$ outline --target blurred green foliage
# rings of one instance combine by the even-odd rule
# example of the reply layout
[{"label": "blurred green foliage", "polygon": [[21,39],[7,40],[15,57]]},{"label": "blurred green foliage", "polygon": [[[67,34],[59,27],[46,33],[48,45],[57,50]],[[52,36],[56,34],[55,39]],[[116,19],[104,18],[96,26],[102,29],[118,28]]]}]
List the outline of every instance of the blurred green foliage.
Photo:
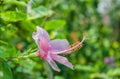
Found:
[{"label": "blurred green foliage", "polygon": [[[54,79],[119,79],[120,77],[120,0],[29,0],[0,0],[0,79],[44,79],[49,78],[49,74],[52,74]],[[35,58],[23,58],[12,60],[12,58],[19,56],[29,55],[30,53],[35,52],[37,47],[35,43],[32,38],[32,34],[35,30],[37,25],[38,25],[44,28],[49,32],[51,39],[57,39],[55,38],[65,39],[65,38],[69,40],[71,44],[78,41],[82,39],[83,34],[87,35],[88,39],[84,44],[84,45],[81,49],[65,56],[72,62],[74,66],[74,70],[70,70],[70,69],[65,67],[58,63],[57,63],[62,71],[58,73],[54,71],[50,72],[51,73],[47,72],[42,60],[37,57]],[[109,63],[108,63],[111,56],[115,60]],[[104,60],[107,56],[108,60]]]}]

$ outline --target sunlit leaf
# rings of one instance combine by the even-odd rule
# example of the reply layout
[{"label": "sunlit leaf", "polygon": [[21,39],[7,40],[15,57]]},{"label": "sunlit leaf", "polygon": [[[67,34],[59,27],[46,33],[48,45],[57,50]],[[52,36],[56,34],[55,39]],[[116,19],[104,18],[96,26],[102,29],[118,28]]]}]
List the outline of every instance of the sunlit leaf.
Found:
[{"label": "sunlit leaf", "polygon": [[4,0],[4,4],[14,4],[23,6],[27,6],[27,4],[23,1],[11,0]]},{"label": "sunlit leaf", "polygon": [[107,74],[101,73],[94,73],[90,75],[90,79],[112,79],[106,75]]},{"label": "sunlit leaf", "polygon": [[49,10],[43,6],[38,6],[40,7],[33,8],[31,12],[29,13],[30,17],[27,19],[35,19],[46,16],[49,16],[53,14],[53,11],[51,10]]},{"label": "sunlit leaf", "polygon": [[112,77],[119,76],[120,76],[120,68],[115,68],[117,69],[110,69],[107,73],[108,75]]},{"label": "sunlit leaf", "polygon": [[2,12],[0,15],[3,20],[9,22],[15,22],[19,21],[24,20],[27,18],[27,15],[21,12],[9,11],[5,12]]},{"label": "sunlit leaf", "polygon": [[52,21],[47,21],[45,24],[45,29],[50,30],[56,29],[57,28],[64,27],[66,23],[66,21],[64,20],[50,20]]},{"label": "sunlit leaf", "polygon": [[76,64],[75,69],[82,71],[95,72],[99,71],[98,70],[97,68],[90,66],[86,66],[88,65],[84,66],[86,65],[77,65]]},{"label": "sunlit leaf", "polygon": [[66,79],[64,77],[60,76],[55,76],[55,79]]}]

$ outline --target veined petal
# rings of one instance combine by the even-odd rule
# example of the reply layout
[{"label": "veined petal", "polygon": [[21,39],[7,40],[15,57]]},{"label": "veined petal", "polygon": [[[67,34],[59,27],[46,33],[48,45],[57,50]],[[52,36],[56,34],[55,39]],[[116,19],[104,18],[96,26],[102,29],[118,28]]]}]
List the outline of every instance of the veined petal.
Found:
[{"label": "veined petal", "polygon": [[49,50],[49,43],[44,37],[42,38],[38,41],[38,45],[40,46],[40,50],[41,49],[45,52],[47,53]]},{"label": "veined petal", "polygon": [[44,38],[48,40],[46,41],[50,41],[50,39],[47,31],[46,31],[42,28],[38,26],[36,27],[37,29],[37,31],[39,38],[45,37]]},{"label": "veined petal", "polygon": [[33,36],[33,38],[35,41],[40,51],[41,49],[45,52],[48,52],[49,48],[49,42],[43,37],[39,38],[38,36],[37,38],[37,33],[35,31],[32,36]]},{"label": "veined petal", "polygon": [[66,57],[61,56],[53,54],[51,56],[53,60],[54,60],[72,69],[73,69],[73,65],[70,63]]},{"label": "veined petal", "polygon": [[40,27],[37,26],[37,32],[33,32],[32,36],[38,46],[40,51],[40,55],[42,55],[48,52],[49,48],[49,43],[50,39],[48,34],[45,30]]},{"label": "veined petal", "polygon": [[48,43],[50,40],[48,33],[43,29],[42,28],[37,26],[36,29],[37,27],[37,32],[33,32],[32,37],[35,41],[38,46],[40,46],[38,44],[42,43],[43,44]]},{"label": "veined petal", "polygon": [[33,32],[32,37],[36,42],[38,39],[44,38],[48,41],[50,41],[50,39],[48,33],[43,29],[41,27],[37,26],[36,29],[37,27],[37,32]]},{"label": "veined petal", "polygon": [[60,70],[56,64],[51,57],[49,53],[46,59],[45,57],[45,59],[50,65],[54,70],[60,72]]},{"label": "veined petal", "polygon": [[58,39],[50,41],[50,50],[48,50],[52,52],[52,54],[57,54],[55,52],[63,51],[64,50],[68,48],[69,44],[69,42],[65,39],[60,40],[62,39]]}]

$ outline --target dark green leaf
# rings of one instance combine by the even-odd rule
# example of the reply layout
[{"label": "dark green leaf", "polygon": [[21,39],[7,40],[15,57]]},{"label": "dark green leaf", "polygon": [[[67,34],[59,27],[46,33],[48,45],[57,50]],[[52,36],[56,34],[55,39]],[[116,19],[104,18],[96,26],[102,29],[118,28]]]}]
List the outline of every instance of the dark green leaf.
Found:
[{"label": "dark green leaf", "polygon": [[0,70],[2,70],[4,77],[4,79],[13,79],[12,72],[8,64],[6,64],[8,63],[4,61],[0,61]]},{"label": "dark green leaf", "polygon": [[4,59],[5,57],[5,55],[2,51],[1,49],[0,52],[0,58]]}]

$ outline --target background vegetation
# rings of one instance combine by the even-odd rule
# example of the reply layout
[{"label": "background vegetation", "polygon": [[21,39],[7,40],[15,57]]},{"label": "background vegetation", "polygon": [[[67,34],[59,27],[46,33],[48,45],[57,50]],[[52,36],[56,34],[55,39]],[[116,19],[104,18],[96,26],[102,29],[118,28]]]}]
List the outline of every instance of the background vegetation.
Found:
[{"label": "background vegetation", "polygon": [[[0,0],[0,79],[45,79],[50,78],[50,75],[52,75],[54,79],[110,79],[119,79],[120,77],[120,0],[29,0]],[[74,70],[72,70],[58,63],[57,63],[61,70],[61,72],[56,72],[50,69],[50,71],[45,69],[47,68],[43,60],[37,57],[33,58],[19,58],[17,57],[29,55],[37,50],[37,46],[32,38],[32,34],[36,29],[37,25],[41,26],[49,32],[51,39],[56,39],[58,38],[63,39],[67,39],[71,44],[82,39],[83,34],[87,35],[89,39],[84,42],[84,46],[80,49],[66,56],[72,63],[74,66]]]}]

